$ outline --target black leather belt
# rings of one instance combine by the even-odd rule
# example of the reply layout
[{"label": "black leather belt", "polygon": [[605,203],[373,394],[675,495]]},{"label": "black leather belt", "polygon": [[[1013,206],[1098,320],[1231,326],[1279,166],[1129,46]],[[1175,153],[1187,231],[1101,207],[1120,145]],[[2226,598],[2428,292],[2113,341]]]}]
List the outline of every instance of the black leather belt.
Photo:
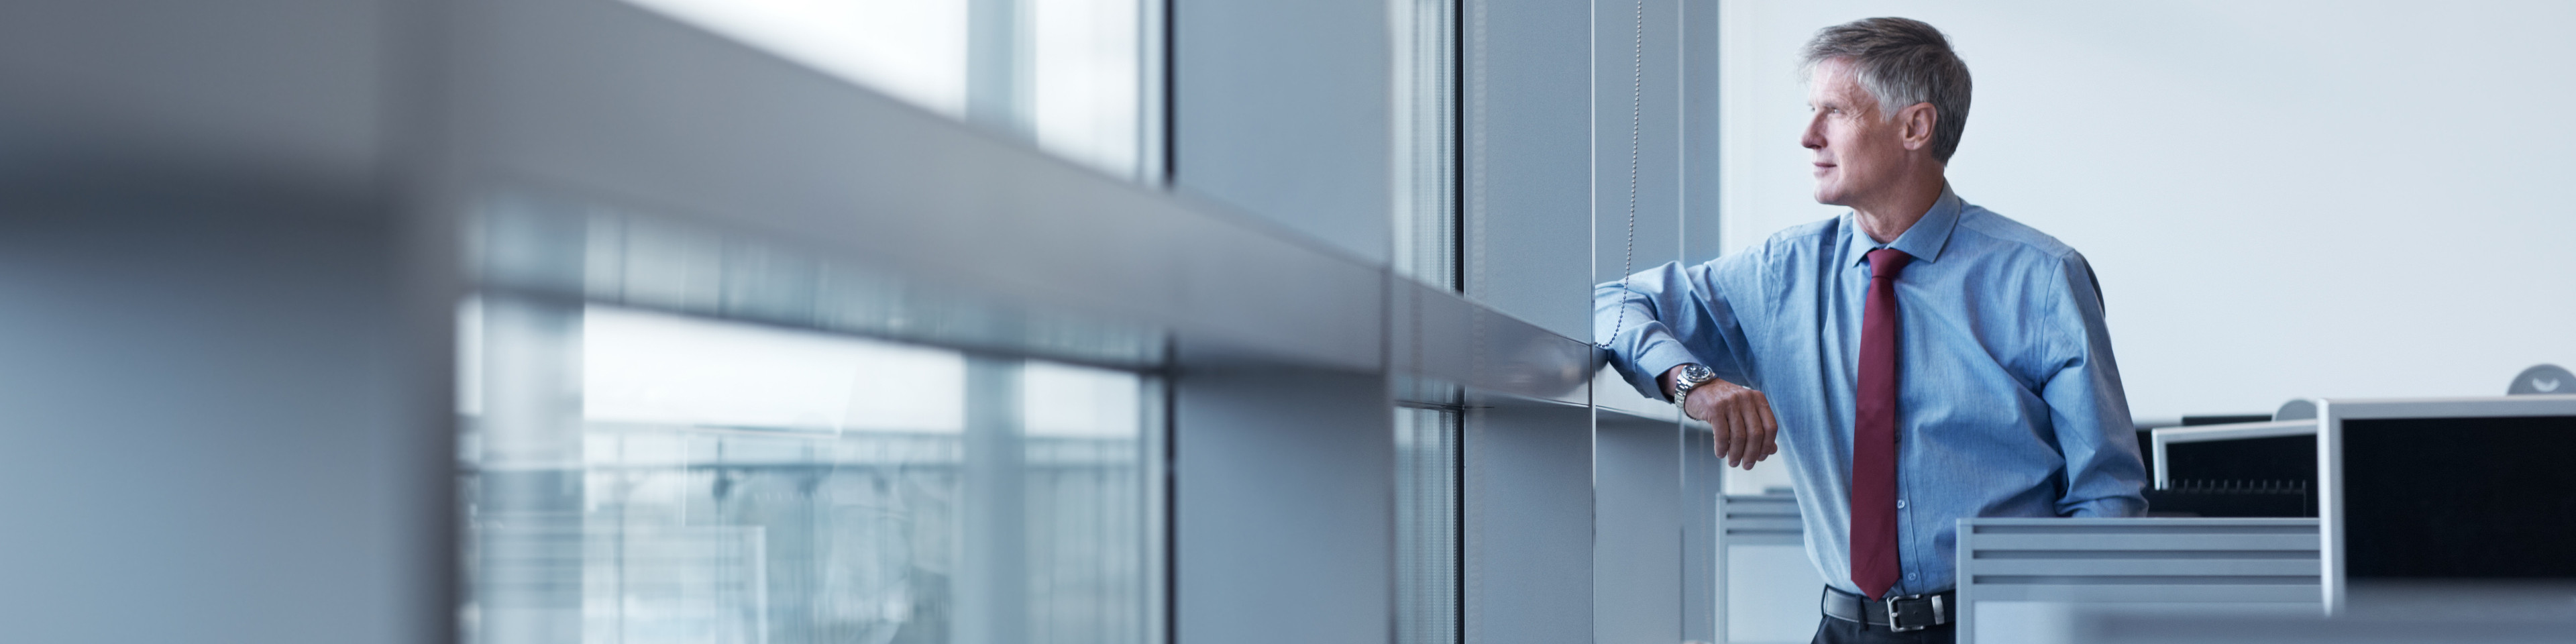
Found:
[{"label": "black leather belt", "polygon": [[1884,600],[1873,600],[1827,587],[1822,602],[1823,613],[1833,618],[1884,627],[1897,632],[1914,631],[1951,624],[1954,620],[1957,609],[1954,591],[1902,596],[1891,596]]}]

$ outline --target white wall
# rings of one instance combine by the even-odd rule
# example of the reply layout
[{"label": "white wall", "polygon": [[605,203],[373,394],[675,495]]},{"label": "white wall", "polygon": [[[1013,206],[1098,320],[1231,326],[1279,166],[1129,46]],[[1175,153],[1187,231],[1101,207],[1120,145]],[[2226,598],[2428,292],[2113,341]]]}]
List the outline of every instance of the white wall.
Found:
[{"label": "white wall", "polygon": [[1975,76],[1974,108],[1949,176],[1966,199],[2055,235],[2087,255],[2099,273],[2134,415],[2146,420],[2190,414],[2269,411],[2291,396],[2501,395],[2515,372],[2537,362],[2576,364],[2576,269],[2576,210],[2555,199],[2576,173],[2576,49],[2565,46],[2576,4],[2544,2],[2277,2],[2061,3],[2059,2],[1726,2],[1723,12],[1722,227],[1730,253],[1787,226],[1840,212],[1811,202],[1805,151],[1795,141],[1806,116],[1795,51],[1819,27],[1868,16],[1897,15],[1922,19],[1946,31]]}]

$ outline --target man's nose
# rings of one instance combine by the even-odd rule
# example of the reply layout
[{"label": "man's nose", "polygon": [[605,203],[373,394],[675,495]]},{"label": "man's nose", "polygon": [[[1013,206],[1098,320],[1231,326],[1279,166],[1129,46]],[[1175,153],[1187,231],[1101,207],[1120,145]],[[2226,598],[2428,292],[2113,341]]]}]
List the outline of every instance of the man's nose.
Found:
[{"label": "man's nose", "polygon": [[1809,149],[1818,149],[1825,146],[1825,140],[1820,131],[1818,119],[1811,118],[1810,124],[1802,132],[1800,142],[1803,147]]}]

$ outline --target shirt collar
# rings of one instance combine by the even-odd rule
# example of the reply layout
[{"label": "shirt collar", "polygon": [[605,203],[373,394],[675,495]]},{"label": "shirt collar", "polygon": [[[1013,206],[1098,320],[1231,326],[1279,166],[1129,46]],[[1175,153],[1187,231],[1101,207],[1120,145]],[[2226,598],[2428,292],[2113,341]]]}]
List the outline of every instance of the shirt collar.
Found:
[{"label": "shirt collar", "polygon": [[1964,202],[1945,184],[1941,195],[1926,213],[1893,242],[1881,245],[1860,228],[1856,213],[1847,214],[1849,234],[1849,263],[1856,264],[1866,262],[1866,252],[1883,247],[1890,247],[1912,256],[1915,262],[1935,262],[1944,248],[1964,208]]}]

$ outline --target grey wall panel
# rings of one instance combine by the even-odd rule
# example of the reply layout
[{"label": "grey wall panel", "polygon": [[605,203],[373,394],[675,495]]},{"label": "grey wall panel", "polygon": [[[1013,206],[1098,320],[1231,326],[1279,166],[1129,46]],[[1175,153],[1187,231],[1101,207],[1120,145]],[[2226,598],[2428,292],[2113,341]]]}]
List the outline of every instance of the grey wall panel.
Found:
[{"label": "grey wall panel", "polygon": [[1594,636],[1594,595],[1592,449],[1588,408],[1502,401],[1471,401],[1465,420],[1465,533],[1462,537],[1468,563],[1465,572],[1465,642],[1472,644],[1559,644],[1591,641]]},{"label": "grey wall panel", "polygon": [[1466,51],[1462,181],[1465,192],[1465,292],[1475,300],[1559,334],[1590,341],[1591,231],[1591,86],[1589,18],[1585,4],[1536,0],[1468,0],[1462,26]]},{"label": "grey wall panel", "polygon": [[1684,592],[1682,435],[1678,424],[1630,418],[1610,412],[1596,415],[1595,446],[1595,643],[1680,642]]},{"label": "grey wall panel", "polygon": [[1719,223],[1721,200],[1719,93],[1720,50],[1719,0],[1681,0],[1677,34],[1680,39],[1679,53],[1680,113],[1678,121],[1681,150],[1680,166],[1682,235],[1680,250],[1684,261],[1697,262],[1715,258],[1722,248]]},{"label": "grey wall panel", "polygon": [[1681,486],[1679,515],[1681,522],[1681,637],[1684,641],[1719,642],[1716,629],[1721,598],[1718,589],[1718,502],[1723,490],[1722,477],[1726,464],[1714,454],[1713,434],[1702,425],[1684,428],[1680,449]]},{"label": "grey wall panel", "polygon": [[206,167],[303,179],[364,180],[376,173],[385,142],[390,52],[397,39],[388,37],[393,0],[252,0],[218,3],[165,0],[107,3],[72,0],[16,0],[0,5],[0,96],[0,140],[8,141],[0,166],[13,171],[56,170],[69,156]]},{"label": "grey wall panel", "polygon": [[1366,0],[1316,0],[1300,2],[1243,2],[1219,0],[1177,0],[1172,3],[1173,49],[1172,173],[1175,189],[1241,207],[1371,263],[1386,263],[1390,251],[1393,147],[1389,10],[1386,2]]},{"label": "grey wall panel", "polygon": [[1612,281],[1638,270],[1681,258],[1681,106],[1681,0],[1604,0],[1593,5],[1593,120],[1595,244],[1595,279]]},{"label": "grey wall panel", "polygon": [[10,504],[12,529],[0,533],[0,618],[13,642],[217,642],[335,643],[454,642],[452,511],[452,400],[404,325],[396,226],[360,201],[236,194],[176,194],[162,185],[160,201],[30,201],[22,196],[0,204],[0,348],[0,422],[10,443],[0,451],[0,486],[22,491]]},{"label": "grey wall panel", "polygon": [[1173,417],[1174,641],[1240,644],[1385,643],[1392,631],[1394,443],[1387,385],[1382,376],[1272,369],[1185,369],[1175,380]]},{"label": "grey wall panel", "polygon": [[[1718,142],[1718,0],[1682,0],[1678,25],[1681,102],[1677,122],[1680,129],[1681,261],[1694,263],[1714,258],[1720,249]],[[1683,585],[1683,639],[1687,641],[1720,642],[1718,626],[1719,604],[1717,510],[1726,471],[1724,461],[1714,454],[1713,434],[1696,423],[1686,434],[1682,449]]]}]

